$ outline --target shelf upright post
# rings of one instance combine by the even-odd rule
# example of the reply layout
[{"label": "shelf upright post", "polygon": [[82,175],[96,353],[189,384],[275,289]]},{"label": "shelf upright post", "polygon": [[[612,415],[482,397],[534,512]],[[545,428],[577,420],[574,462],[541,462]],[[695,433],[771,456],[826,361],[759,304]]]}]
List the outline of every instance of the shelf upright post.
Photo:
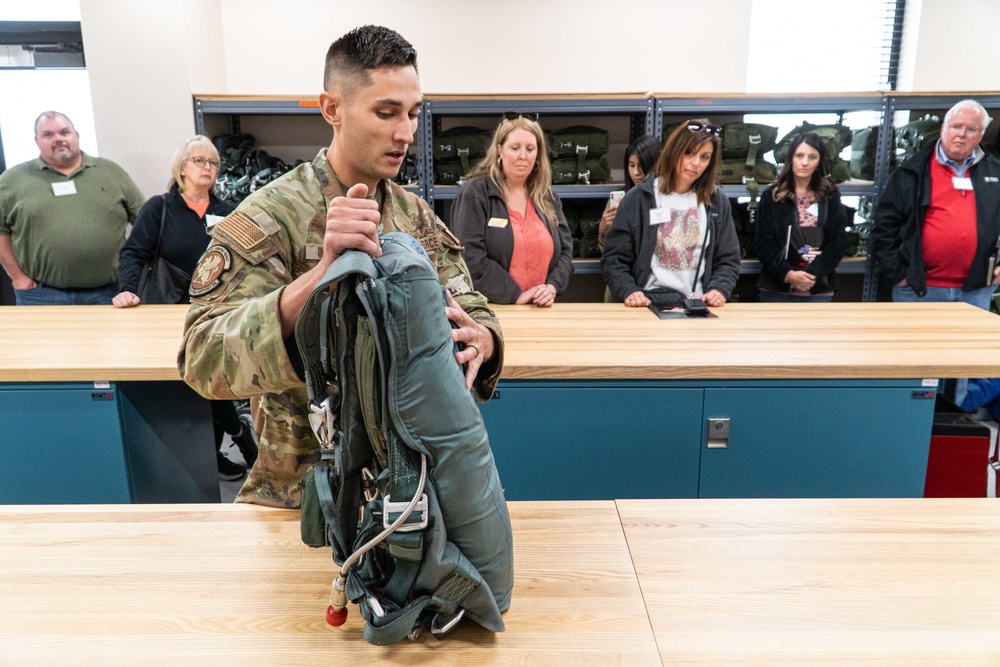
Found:
[{"label": "shelf upright post", "polygon": [[202,106],[202,102],[199,98],[194,98],[195,126],[196,134],[205,135],[204,112]]},{"label": "shelf upright post", "polygon": [[[874,211],[883,193],[890,170],[890,161],[894,135],[893,118],[895,107],[895,97],[889,94],[882,95],[882,120],[879,126],[876,148],[874,171],[875,190],[872,196],[872,227],[875,223]],[[866,302],[877,301],[878,275],[877,265],[873,252],[873,238],[870,232],[867,241],[867,251],[868,261],[862,293],[862,300]]]}]

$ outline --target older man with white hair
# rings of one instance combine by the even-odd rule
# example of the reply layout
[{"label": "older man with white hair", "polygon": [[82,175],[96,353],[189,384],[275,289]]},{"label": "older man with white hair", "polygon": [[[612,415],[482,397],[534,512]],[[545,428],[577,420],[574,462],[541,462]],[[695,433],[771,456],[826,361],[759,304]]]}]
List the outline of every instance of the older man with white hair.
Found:
[{"label": "older man with white hair", "polygon": [[991,119],[982,105],[973,99],[959,101],[945,115],[940,140],[922,150],[892,173],[875,212],[874,254],[881,272],[893,285],[892,301],[963,301],[987,310],[1000,275],[997,256],[1000,239],[1000,160],[984,152],[979,145]]}]

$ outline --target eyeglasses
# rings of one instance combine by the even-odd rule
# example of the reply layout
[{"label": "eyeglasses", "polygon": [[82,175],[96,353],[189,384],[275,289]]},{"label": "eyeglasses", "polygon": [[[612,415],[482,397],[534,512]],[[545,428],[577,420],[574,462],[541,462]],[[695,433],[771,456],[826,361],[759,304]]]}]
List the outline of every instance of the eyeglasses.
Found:
[{"label": "eyeglasses", "polygon": [[693,132],[703,131],[717,137],[721,136],[722,131],[722,127],[709,123],[704,123],[697,121],[692,121],[687,124],[687,129]]},{"label": "eyeglasses", "polygon": [[971,135],[977,135],[984,131],[983,127],[966,125],[959,123],[948,124],[948,129],[955,133],[960,133],[964,131]]},{"label": "eyeglasses", "polygon": [[197,156],[188,158],[188,160],[194,163],[197,168],[204,168],[207,164],[213,169],[217,169],[220,165],[220,161],[217,160],[204,158],[204,157]]},{"label": "eyeglasses", "polygon": [[536,112],[532,113],[504,112],[502,115],[503,120],[512,121],[520,118],[524,118],[536,122],[539,120],[540,114]]}]

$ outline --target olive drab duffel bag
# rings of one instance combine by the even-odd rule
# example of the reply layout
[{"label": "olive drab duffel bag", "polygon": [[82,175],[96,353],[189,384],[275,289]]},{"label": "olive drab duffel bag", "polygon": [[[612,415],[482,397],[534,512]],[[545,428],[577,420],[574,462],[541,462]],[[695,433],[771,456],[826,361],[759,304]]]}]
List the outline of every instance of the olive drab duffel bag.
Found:
[{"label": "olive drab duffel bag", "polygon": [[925,146],[936,141],[940,137],[941,129],[941,122],[938,116],[928,114],[896,128],[895,133],[895,147],[902,152],[897,156],[900,163],[909,159]]},{"label": "olive drab duffel bag", "polygon": [[876,153],[880,127],[876,125],[855,131],[852,140],[851,147],[850,170],[852,178],[866,180],[874,180]]},{"label": "olive drab duffel bag", "polygon": [[550,158],[555,159],[581,156],[581,159],[596,158],[603,156],[608,152],[610,143],[608,132],[600,128],[589,126],[571,126],[563,129],[545,133],[548,154]]},{"label": "olive drab duffel bag", "polygon": [[817,135],[823,143],[827,153],[827,157],[832,161],[840,156],[841,152],[847,147],[851,145],[853,133],[849,127],[838,124],[816,125],[804,122],[782,137],[774,151],[774,157],[777,163],[784,163],[788,149],[794,140],[800,135],[811,132]]},{"label": "olive drab duffel bag", "polygon": [[551,132],[545,132],[547,151],[552,161],[553,183],[557,185],[574,184],[597,184],[606,182],[610,176],[610,167],[604,157],[609,149],[609,133],[605,130],[590,126],[574,126]]},{"label": "olive drab duffel bag", "polygon": [[764,158],[764,154],[775,148],[778,129],[772,126],[761,124],[736,122],[723,125],[721,141],[722,145],[722,160],[729,160],[742,159],[749,168]]},{"label": "olive drab duffel bag", "polygon": [[748,166],[744,158],[734,158],[732,159],[723,159],[718,167],[717,179],[720,184],[744,184],[750,181],[763,185],[771,184],[775,179],[777,175],[776,166],[761,158]]},{"label": "olive drab duffel bag", "polygon": [[796,138],[805,133],[812,132],[819,136],[827,153],[830,178],[835,184],[849,180],[851,176],[849,161],[839,157],[841,152],[852,143],[853,132],[849,127],[839,124],[815,125],[807,122],[803,122],[784,136],[778,143],[774,153],[775,160],[779,163],[784,163],[788,149]]},{"label": "olive drab duffel bag", "polygon": [[461,126],[448,129],[435,135],[433,139],[433,154],[435,165],[435,182],[441,184],[455,184],[477,164],[486,154],[492,138],[488,131],[475,127]]},{"label": "olive drab duffel bag", "polygon": [[321,444],[321,459],[302,481],[302,538],[310,546],[331,546],[338,572],[332,586],[327,619],[332,626],[345,623],[347,600],[357,603],[365,622],[364,638],[375,645],[389,645],[407,637],[414,639],[425,628],[440,639],[465,616],[494,633],[505,630],[501,614],[509,607],[513,585],[512,536],[507,507],[482,418],[454,356],[456,350],[445,313],[446,296],[435,268],[415,238],[399,232],[380,236],[382,254],[374,260],[364,252],[348,251],[332,263],[309,299],[296,324],[295,338],[303,360],[310,403],[310,422]]},{"label": "olive drab duffel bag", "polygon": [[554,160],[551,164],[552,174],[552,184],[559,185],[585,184],[585,185],[606,183],[610,176],[610,167],[604,156],[596,159],[587,159],[583,160],[567,158]]}]

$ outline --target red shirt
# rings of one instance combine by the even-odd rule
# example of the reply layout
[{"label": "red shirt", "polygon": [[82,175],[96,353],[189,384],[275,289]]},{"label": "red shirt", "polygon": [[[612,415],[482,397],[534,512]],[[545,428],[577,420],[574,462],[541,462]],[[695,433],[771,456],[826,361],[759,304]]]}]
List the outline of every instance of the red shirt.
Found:
[{"label": "red shirt", "polygon": [[922,234],[923,256],[926,269],[928,286],[947,288],[961,288],[964,284],[975,255],[978,240],[976,220],[975,195],[974,190],[957,190],[953,184],[954,172],[948,167],[939,163],[933,156],[930,161],[931,191],[931,202],[925,217]]},{"label": "red shirt", "polygon": [[510,222],[514,241],[509,273],[522,291],[545,283],[554,251],[554,241],[546,224],[538,215],[530,199],[527,205],[526,216],[522,216],[515,210],[509,209]]}]

